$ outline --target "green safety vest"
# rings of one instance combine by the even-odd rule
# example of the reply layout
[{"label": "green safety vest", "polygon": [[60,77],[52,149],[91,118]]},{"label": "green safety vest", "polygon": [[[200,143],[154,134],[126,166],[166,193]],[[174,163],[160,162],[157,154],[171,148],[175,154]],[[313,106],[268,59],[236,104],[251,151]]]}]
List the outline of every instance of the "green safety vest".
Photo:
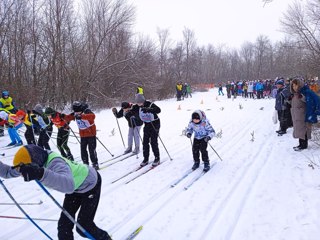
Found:
[{"label": "green safety vest", "polygon": [[71,169],[72,174],[73,176],[75,188],[74,190],[78,189],[85,180],[87,177],[89,173],[89,169],[86,165],[77,163],[69,160],[63,157],[59,154],[54,152],[51,152],[48,156],[48,158],[45,164],[45,167],[49,166],[48,165],[53,159],[58,157],[64,159]]}]

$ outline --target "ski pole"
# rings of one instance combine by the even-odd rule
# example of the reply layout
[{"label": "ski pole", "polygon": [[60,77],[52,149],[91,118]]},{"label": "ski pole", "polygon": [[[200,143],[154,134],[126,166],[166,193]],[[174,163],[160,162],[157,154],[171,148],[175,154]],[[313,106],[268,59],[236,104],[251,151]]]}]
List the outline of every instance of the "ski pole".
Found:
[{"label": "ski pole", "polygon": [[109,153],[113,158],[114,156],[106,147],[100,140],[96,135],[96,138],[99,142]]},{"label": "ski pole", "polygon": [[[114,156],[108,149],[107,147],[106,149],[106,147],[100,140],[97,136],[95,136],[98,141],[108,152],[113,158]],[[89,129],[91,133],[92,134],[93,134],[91,129],[89,127]],[[79,121],[84,122],[82,120]]]},{"label": "ski pole", "polygon": [[125,145],[124,141],[121,130],[119,124],[117,116],[116,119],[118,127],[120,134],[123,144],[123,145],[125,149]]},{"label": "ski pole", "polygon": [[150,122],[153,128],[157,134],[157,136],[160,140],[162,144],[170,159],[171,160],[173,160],[170,155],[165,146],[159,134],[159,131],[158,133],[152,122]]},{"label": "ski pole", "polygon": [[75,133],[69,125],[69,127],[74,136],[77,140],[79,143],[80,145],[81,143],[79,139],[76,135]]},{"label": "ski pole", "polygon": [[217,152],[212,146],[208,141],[208,143],[209,145],[219,158],[222,162],[223,160],[222,159]]},{"label": "ski pole", "polygon": [[[31,202],[17,203],[20,205],[41,205],[43,202],[41,200],[38,202]],[[0,203],[0,205],[16,205],[13,203]]]},{"label": "ski pole", "polygon": [[[0,215],[0,218],[16,219],[24,220],[28,220],[28,218],[24,217],[12,216],[4,215]],[[53,221],[57,222],[58,220],[53,219],[39,218],[33,218],[33,220],[44,221]]]},{"label": "ski pole", "polygon": [[14,198],[6,187],[3,182],[4,181],[0,179],[0,183],[8,195],[15,204],[19,209],[26,217],[27,219],[31,221],[33,225],[37,227],[47,238],[53,240],[41,227],[34,222],[34,221],[24,210],[18,203]]},{"label": "ski pole", "polygon": [[39,180],[35,180],[37,183],[41,188],[53,201],[62,211],[69,219],[72,222],[77,226],[77,228],[81,230],[81,232],[87,236],[87,238],[92,239],[90,240],[95,240],[95,238],[88,232],[76,221],[75,220],[67,211],[64,207],[59,204],[58,202],[50,193],[42,184]]}]

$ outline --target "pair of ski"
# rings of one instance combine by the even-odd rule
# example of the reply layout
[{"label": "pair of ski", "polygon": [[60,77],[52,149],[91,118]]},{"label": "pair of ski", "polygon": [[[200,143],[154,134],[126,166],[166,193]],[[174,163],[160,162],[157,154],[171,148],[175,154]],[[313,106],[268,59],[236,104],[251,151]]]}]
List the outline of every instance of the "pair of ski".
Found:
[{"label": "pair of ski", "polygon": [[[199,174],[188,183],[184,188],[184,190],[187,190],[196,182],[204,175],[209,171],[204,171],[202,170]],[[191,169],[186,172],[185,173],[184,175],[179,178],[174,182],[171,185],[172,188],[176,186],[185,179],[192,173],[197,170],[193,170]],[[210,170],[215,164],[217,163],[213,163],[211,167],[210,165]]]},{"label": "pair of ski", "polygon": [[[111,184],[115,183],[120,180],[123,179],[128,176],[136,172],[137,172],[143,168],[145,168],[150,165],[150,163],[144,166],[140,166],[137,168],[132,170],[120,177],[111,182]],[[140,173],[131,179],[124,183],[127,184],[142,176],[152,170],[158,166],[162,163],[164,162],[160,162],[159,165],[155,166],[152,166],[146,170]]]},{"label": "pair of ski", "polygon": [[[133,156],[138,155],[135,153],[126,153],[119,155],[113,158],[100,163],[101,164],[102,164],[115,160],[117,161],[115,161],[111,163],[101,167],[101,165],[99,170],[101,170],[113,165],[124,160]],[[122,157],[124,158],[118,159],[119,158]],[[116,160],[117,158],[118,160]]]}]

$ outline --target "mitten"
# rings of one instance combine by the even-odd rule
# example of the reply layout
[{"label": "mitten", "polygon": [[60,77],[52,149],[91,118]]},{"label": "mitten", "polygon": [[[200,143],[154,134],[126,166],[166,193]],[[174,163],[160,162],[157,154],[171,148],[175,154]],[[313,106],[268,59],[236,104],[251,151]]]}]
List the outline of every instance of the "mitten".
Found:
[{"label": "mitten", "polygon": [[204,139],[205,142],[207,142],[211,140],[212,139],[208,136],[207,135]]},{"label": "mitten", "polygon": [[117,109],[116,108],[112,108],[112,111],[115,116],[117,116]]},{"label": "mitten", "polygon": [[192,134],[191,133],[187,133],[186,136],[189,138],[191,138]]},{"label": "mitten", "polygon": [[28,182],[32,180],[39,180],[43,177],[44,173],[44,168],[37,166],[39,165],[33,164],[22,164],[20,167],[20,172],[24,178],[25,179],[23,180]]}]

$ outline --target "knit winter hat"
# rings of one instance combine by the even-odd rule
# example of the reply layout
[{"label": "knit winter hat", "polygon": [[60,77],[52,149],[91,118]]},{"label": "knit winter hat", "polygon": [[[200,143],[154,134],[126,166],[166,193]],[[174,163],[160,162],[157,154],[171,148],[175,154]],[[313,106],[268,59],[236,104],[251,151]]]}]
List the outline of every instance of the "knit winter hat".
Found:
[{"label": "knit winter hat", "polygon": [[20,148],[15,155],[13,161],[13,166],[16,166],[22,163],[25,164],[29,164],[33,161],[31,161],[31,157],[27,149],[24,146]]},{"label": "knit winter hat", "polygon": [[131,104],[127,102],[122,102],[121,107],[124,109],[130,108],[131,106]]},{"label": "knit winter hat", "polygon": [[145,98],[144,95],[140,94],[136,94],[135,99],[135,101],[138,105],[140,102],[140,104],[145,102]]},{"label": "knit winter hat", "polygon": [[20,110],[19,109],[16,113],[16,116],[20,117],[18,118],[25,117],[26,113],[24,111]]},{"label": "knit winter hat", "polygon": [[41,104],[36,104],[34,108],[33,107],[33,111],[39,114],[43,114],[43,108]]},{"label": "knit winter hat", "polygon": [[280,79],[276,81],[276,85],[282,85],[283,87],[284,83],[284,80],[282,79]]},{"label": "knit winter hat", "polygon": [[31,145],[22,146],[17,152],[14,157],[13,162],[13,166],[16,166],[20,164],[21,163],[26,164],[35,163],[41,167],[43,167],[48,157],[48,152],[42,148],[33,144],[29,144]]},{"label": "knit winter hat", "polygon": [[48,115],[52,115],[56,113],[56,112],[53,108],[49,107],[48,106],[45,110],[45,114]]}]

